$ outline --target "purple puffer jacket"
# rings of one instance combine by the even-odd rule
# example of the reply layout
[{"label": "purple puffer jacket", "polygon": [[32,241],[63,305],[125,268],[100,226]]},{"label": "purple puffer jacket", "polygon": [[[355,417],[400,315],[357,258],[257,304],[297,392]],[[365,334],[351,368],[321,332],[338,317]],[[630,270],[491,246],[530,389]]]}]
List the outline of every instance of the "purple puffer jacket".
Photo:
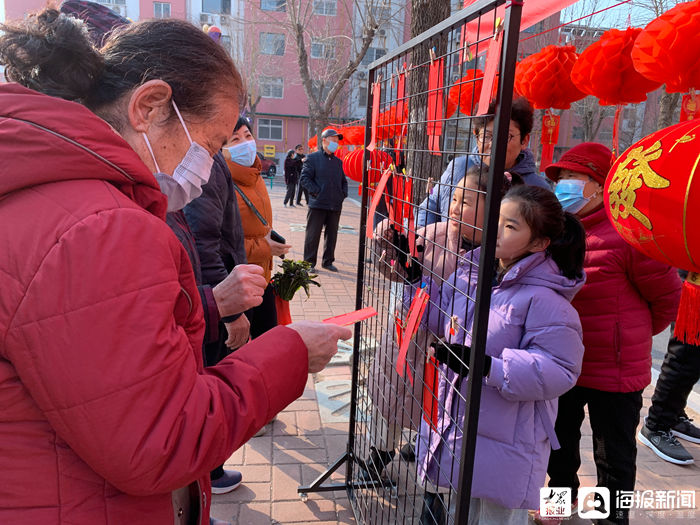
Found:
[{"label": "purple puffer jacket", "polygon": [[[539,508],[539,489],[543,486],[551,446],[558,448],[554,427],[558,397],[574,386],[580,373],[583,354],[582,332],[578,314],[569,302],[583,285],[586,278],[572,280],[562,276],[555,262],[543,253],[536,253],[525,258],[512,267],[492,292],[486,353],[492,357],[490,375],[483,381],[472,491],[472,497],[487,498],[507,508]],[[458,375],[442,364],[438,391],[440,414],[436,432],[423,420],[417,446],[418,474],[441,487],[457,489],[458,484],[467,381],[460,382]],[[433,285],[431,298],[439,299],[441,311],[459,316],[459,326],[472,327],[474,302],[467,305],[465,294],[475,297],[478,272],[467,262],[459,265],[455,274],[445,282],[455,284],[460,293],[456,293],[453,287],[443,284],[442,293]],[[449,334],[450,322],[431,301],[432,312],[426,312],[430,330],[439,335]],[[448,337],[449,342],[471,344],[471,334],[459,329],[456,334]],[[478,264],[480,248],[467,255]]]}]

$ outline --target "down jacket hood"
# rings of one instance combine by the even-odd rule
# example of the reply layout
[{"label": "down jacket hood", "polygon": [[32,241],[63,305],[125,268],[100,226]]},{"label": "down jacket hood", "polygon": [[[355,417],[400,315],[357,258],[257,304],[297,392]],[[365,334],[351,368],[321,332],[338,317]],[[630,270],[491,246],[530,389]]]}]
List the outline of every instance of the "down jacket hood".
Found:
[{"label": "down jacket hood", "polygon": [[[38,93],[14,83],[0,86],[0,182],[0,198],[12,192],[42,184],[67,180],[97,179],[109,182],[132,200],[153,214],[164,219],[167,205],[167,201],[152,173],[128,144],[103,120],[86,108],[76,103]],[[46,159],[57,147],[63,152],[59,162],[46,165],[36,159]],[[16,173],[22,173],[23,177],[17,177]],[[75,170],[78,165],[84,169]]]}]

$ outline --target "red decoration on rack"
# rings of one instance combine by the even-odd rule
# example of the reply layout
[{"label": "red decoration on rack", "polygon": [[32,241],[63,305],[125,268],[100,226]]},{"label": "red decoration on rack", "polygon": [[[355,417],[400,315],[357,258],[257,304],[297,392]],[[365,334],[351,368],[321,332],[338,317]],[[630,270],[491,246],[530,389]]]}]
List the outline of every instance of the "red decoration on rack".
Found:
[{"label": "red decoration on rack", "polygon": [[688,92],[692,88],[700,88],[700,0],[677,5],[649,23],[636,38],[631,53],[631,57],[636,70],[645,77],[657,82],[666,84],[666,91],[670,93],[678,92],[683,93]]},{"label": "red decoration on rack", "polygon": [[[700,236],[696,230],[700,224],[700,179],[698,157],[700,149],[700,121],[688,121],[658,131],[640,140],[625,151],[615,162],[606,181],[604,195],[608,216],[618,232],[627,242],[646,255],[676,267],[694,272],[696,284],[700,284]],[[700,344],[700,289],[687,281],[684,286],[675,332],[676,337],[692,344]]]},{"label": "red decoration on rack", "polygon": [[370,143],[367,147],[368,150],[373,151],[376,147],[377,132],[380,108],[381,86],[380,82],[375,82],[372,86],[372,94],[373,98],[371,130],[371,138]]},{"label": "red decoration on rack", "polygon": [[[389,178],[392,174],[393,170],[390,168],[385,170],[377,184],[372,198],[367,217],[373,218],[379,203],[383,195]],[[366,220],[366,231],[365,233],[367,238],[372,239],[374,235],[373,228],[373,220]]]},{"label": "red decoration on rack", "polygon": [[431,49],[431,60],[429,68],[427,105],[427,134],[429,138],[428,145],[431,152],[437,155],[441,155],[440,144],[440,137],[442,134],[442,121],[444,74],[444,58],[434,59],[434,51]]},{"label": "red decoration on rack", "polygon": [[571,80],[571,72],[578,57],[574,46],[563,46],[549,45],[538,52],[525,58],[517,65],[515,80],[515,90],[527,98],[536,109],[569,109],[572,103],[585,97],[585,93],[578,90]]},{"label": "red decoration on rack", "polygon": [[408,374],[410,383],[413,385],[413,380],[411,372],[406,366],[406,360],[407,352],[411,342],[417,331],[429,300],[429,296],[423,287],[416,290],[416,291],[406,316],[405,326],[402,335],[396,365],[396,371],[403,378],[405,370]]},{"label": "red decoration on rack", "polygon": [[479,100],[477,114],[484,114],[488,113],[488,108],[493,94],[497,76],[498,66],[501,57],[502,39],[503,35],[502,26],[502,22],[498,22],[496,26],[494,37],[490,40],[487,51],[485,63],[484,79],[481,88],[481,92],[479,96]]}]

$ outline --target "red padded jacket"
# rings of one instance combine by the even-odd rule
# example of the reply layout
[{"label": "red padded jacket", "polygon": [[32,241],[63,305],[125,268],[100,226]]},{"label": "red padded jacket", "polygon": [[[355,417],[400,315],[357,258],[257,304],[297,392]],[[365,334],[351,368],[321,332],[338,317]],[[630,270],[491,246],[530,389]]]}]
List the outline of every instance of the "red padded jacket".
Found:
[{"label": "red padded jacket", "polygon": [[45,524],[173,524],[178,519],[172,491],[190,486],[200,525],[208,524],[210,492],[209,471],[223,462],[273,416],[302,393],[308,375],[307,349],[296,332],[280,326],[245,346],[215,367],[203,369],[201,348],[204,326],[202,308],[188,256],[164,221],[166,203],[153,176],[132,149],[106,123],[78,104],[46,96],[10,83],[0,87],[0,335],[0,523]]},{"label": "red padded jacket", "polygon": [[577,385],[610,392],[630,392],[644,389],[651,382],[651,358],[652,336],[664,330],[677,315],[681,283],[675,270],[666,264],[652,260],[626,243],[616,231],[602,208],[582,219],[587,235],[585,263],[586,283],[571,303],[579,313],[583,331],[584,352],[583,367]]}]

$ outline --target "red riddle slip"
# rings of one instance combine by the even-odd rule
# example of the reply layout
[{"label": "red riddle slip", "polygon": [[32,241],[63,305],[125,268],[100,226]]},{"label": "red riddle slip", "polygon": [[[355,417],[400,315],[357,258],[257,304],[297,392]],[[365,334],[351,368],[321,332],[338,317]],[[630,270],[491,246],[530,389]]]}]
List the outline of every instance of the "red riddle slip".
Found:
[{"label": "red riddle slip", "polygon": [[348,326],[367,319],[377,315],[377,311],[372,307],[367,307],[356,311],[324,319],[322,322],[329,324],[335,324],[341,326]]}]

